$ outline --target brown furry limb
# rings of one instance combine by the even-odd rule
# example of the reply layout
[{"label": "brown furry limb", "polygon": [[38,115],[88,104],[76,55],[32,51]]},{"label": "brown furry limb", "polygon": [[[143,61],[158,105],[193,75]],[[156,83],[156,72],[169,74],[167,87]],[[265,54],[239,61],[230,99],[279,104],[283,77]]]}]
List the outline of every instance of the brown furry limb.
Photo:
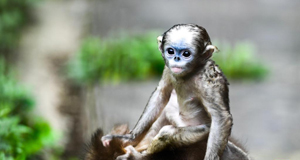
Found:
[{"label": "brown furry limb", "polygon": [[[142,160],[199,160],[204,159],[205,153],[206,151],[207,139],[200,141],[190,145],[182,147],[178,147],[170,146],[164,149],[163,151],[156,153],[144,156]],[[119,139],[113,139],[110,143],[109,147],[104,147],[101,140],[103,133],[101,129],[98,129],[92,137],[90,143],[87,148],[87,152],[85,156],[84,160],[115,160],[119,156],[125,154],[126,152],[122,143]],[[244,154],[245,151],[241,145],[236,143],[231,140],[229,142],[231,145],[228,144],[221,159],[224,160],[246,160],[251,159]],[[121,125],[114,128],[111,133],[114,134],[124,134],[128,133],[128,125]],[[141,160],[141,159],[137,159],[133,157],[129,157],[129,160]],[[233,147],[232,145],[237,146]]]},{"label": "brown furry limb", "polygon": [[[91,142],[87,149],[87,152],[85,156],[84,160],[115,160],[117,156],[124,154],[125,154],[125,152],[120,140],[116,139],[114,139],[110,142],[110,146],[109,147],[105,147],[102,145],[101,138],[103,135],[102,129],[98,129],[92,137]],[[188,159],[185,157],[190,157],[190,160],[197,159],[203,159],[205,154],[206,142],[202,142],[187,146],[189,147],[175,148],[167,148],[163,151],[155,154],[149,155],[143,158],[143,160],[184,160]],[[204,148],[204,150],[195,150],[195,148]],[[191,158],[194,157],[196,158]]]}]

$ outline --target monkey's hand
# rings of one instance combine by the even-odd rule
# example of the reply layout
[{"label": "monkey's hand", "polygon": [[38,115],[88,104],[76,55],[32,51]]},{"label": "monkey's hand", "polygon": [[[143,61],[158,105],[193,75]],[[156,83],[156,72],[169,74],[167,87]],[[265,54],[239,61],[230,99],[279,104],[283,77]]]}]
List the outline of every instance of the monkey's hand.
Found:
[{"label": "monkey's hand", "polygon": [[119,135],[111,135],[110,134],[103,136],[101,139],[102,143],[104,147],[108,147],[109,146],[111,141],[114,139],[120,139],[122,141],[123,145],[123,146],[127,146],[132,143],[132,142],[134,138],[135,137],[131,134]]},{"label": "monkey's hand", "polygon": [[175,135],[176,129],[176,128],[171,125],[167,125],[166,127],[165,125],[153,139],[150,145],[147,149],[147,153],[153,153],[158,152],[169,146],[173,140],[174,139],[173,136]]}]

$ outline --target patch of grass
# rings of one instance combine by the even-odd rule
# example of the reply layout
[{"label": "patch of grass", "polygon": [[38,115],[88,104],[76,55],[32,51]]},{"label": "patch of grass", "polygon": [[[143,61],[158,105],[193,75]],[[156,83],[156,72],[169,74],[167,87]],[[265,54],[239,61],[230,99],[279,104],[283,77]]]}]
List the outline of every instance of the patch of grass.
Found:
[{"label": "patch of grass", "polygon": [[89,38],[83,41],[83,43],[78,53],[75,58],[71,61],[69,69],[70,76],[78,81],[86,83],[92,83],[100,81],[102,83],[117,83],[122,81],[135,80],[140,80],[144,79],[161,74],[163,70],[164,64],[163,60],[160,53],[157,48],[156,38],[157,34],[150,33],[143,36],[124,36],[114,39],[102,40],[98,38]]},{"label": "patch of grass", "polygon": [[[106,83],[117,83],[122,81],[135,80],[141,80],[155,76],[161,76],[164,67],[164,63],[160,53],[157,48],[156,37],[160,34],[150,33],[145,35],[132,36],[124,35],[117,38],[102,40],[98,38],[88,38],[84,40],[82,45],[75,57],[70,63],[68,72],[70,77],[81,83],[88,84],[97,82]],[[263,79],[268,71],[266,67],[260,63],[254,54],[255,52],[255,47],[249,43],[244,42],[242,43],[238,43],[233,47],[227,44],[217,45],[221,51],[214,54],[213,58],[221,68],[226,76],[231,79],[245,79],[249,80],[258,79]]]},{"label": "patch of grass", "polygon": [[213,58],[220,67],[226,76],[227,77],[231,79],[246,80],[264,79],[268,72],[268,68],[261,62],[259,58],[255,56],[256,50],[254,45],[248,42],[240,42],[234,45],[234,47],[230,45],[225,43],[216,46],[218,46],[220,50],[220,52],[218,53],[214,53]]}]

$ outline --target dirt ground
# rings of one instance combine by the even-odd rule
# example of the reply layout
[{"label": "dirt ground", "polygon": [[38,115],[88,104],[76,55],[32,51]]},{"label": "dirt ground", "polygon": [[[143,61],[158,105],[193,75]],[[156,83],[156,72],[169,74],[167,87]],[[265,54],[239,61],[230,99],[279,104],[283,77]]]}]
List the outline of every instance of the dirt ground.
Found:
[{"label": "dirt ground", "polygon": [[[82,32],[105,37],[120,31],[140,32],[156,30],[163,31],[178,23],[194,23],[204,26],[210,35],[213,43],[217,40],[226,41],[233,44],[240,41],[249,41],[257,45],[257,55],[258,61],[264,61],[271,71],[265,81],[255,82],[240,82],[230,81],[230,90],[231,110],[234,120],[233,135],[246,145],[253,159],[260,160],[300,160],[300,128],[297,122],[300,118],[300,56],[299,52],[300,46],[300,2],[296,0],[282,1],[277,0],[247,1],[230,0],[226,1],[199,1],[193,0],[183,1],[175,0],[171,2],[155,0],[139,1],[135,0],[119,1],[121,0],[99,1],[69,0],[71,1],[46,1],[39,6],[36,13],[40,22],[35,28],[31,28],[24,36],[21,51],[22,55],[18,60],[21,81],[31,87],[37,99],[37,112],[49,120],[56,130],[63,130],[68,121],[58,112],[56,107],[60,105],[61,101],[60,97],[64,87],[61,79],[49,65],[49,59],[56,57],[67,57],[73,54],[79,46]],[[108,131],[116,123],[129,122],[131,129],[139,117],[149,97],[157,84],[157,80],[143,82],[133,82],[116,86],[98,86],[95,90],[98,119],[94,123]],[[81,27],[88,21],[89,25],[85,28]]]}]

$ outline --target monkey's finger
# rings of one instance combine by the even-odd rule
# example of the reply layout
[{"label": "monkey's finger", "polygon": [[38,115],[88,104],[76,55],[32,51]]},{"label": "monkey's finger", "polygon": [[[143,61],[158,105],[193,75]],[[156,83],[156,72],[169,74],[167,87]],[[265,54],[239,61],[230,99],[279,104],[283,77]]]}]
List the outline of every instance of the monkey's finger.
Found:
[{"label": "monkey's finger", "polygon": [[110,143],[110,140],[103,140],[102,143],[104,147],[108,147]]}]

